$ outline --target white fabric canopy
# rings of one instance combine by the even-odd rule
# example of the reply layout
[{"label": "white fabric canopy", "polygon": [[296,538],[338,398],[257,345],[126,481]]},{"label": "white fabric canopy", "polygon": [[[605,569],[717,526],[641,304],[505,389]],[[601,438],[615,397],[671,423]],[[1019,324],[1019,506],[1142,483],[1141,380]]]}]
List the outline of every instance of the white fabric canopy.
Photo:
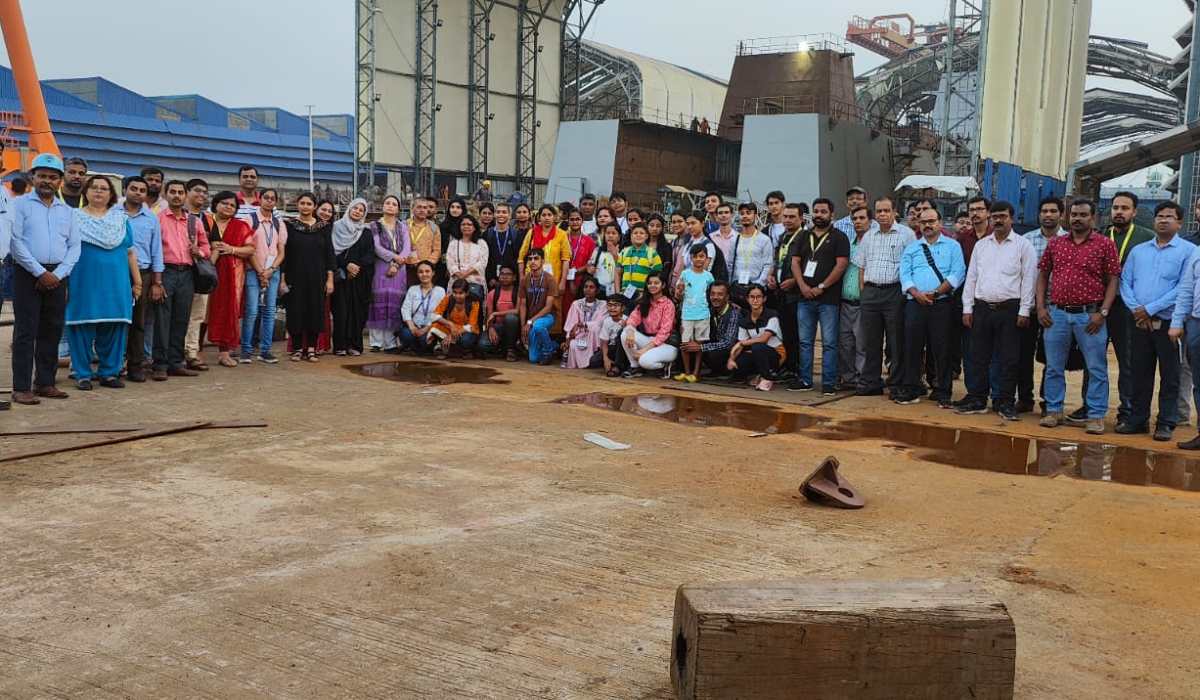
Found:
[{"label": "white fabric canopy", "polygon": [[972,177],[963,176],[909,175],[899,182],[896,188],[898,193],[906,189],[915,190],[933,189],[939,192],[960,197],[964,197],[978,192],[980,187]]}]

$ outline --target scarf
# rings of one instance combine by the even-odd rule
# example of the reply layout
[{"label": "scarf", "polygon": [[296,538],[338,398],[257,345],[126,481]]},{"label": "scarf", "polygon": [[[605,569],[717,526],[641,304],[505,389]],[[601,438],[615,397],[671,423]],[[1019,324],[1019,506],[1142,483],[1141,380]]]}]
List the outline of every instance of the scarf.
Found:
[{"label": "scarf", "polygon": [[75,218],[74,224],[79,229],[81,241],[96,246],[105,250],[112,250],[124,240],[127,230],[127,216],[121,207],[112,207],[103,217],[97,218],[89,214],[82,208],[75,210],[74,214]]},{"label": "scarf", "polygon": [[335,253],[339,254],[356,244],[366,226],[365,215],[363,221],[355,222],[350,219],[349,211],[356,205],[361,204],[366,210],[367,202],[362,198],[356,198],[348,206],[345,214],[333,224],[332,242]]},{"label": "scarf", "polygon": [[547,229],[543,229],[539,224],[532,227],[532,232],[531,247],[536,248],[543,249],[552,242],[557,235],[558,229],[555,225]]},{"label": "scarf", "polygon": [[450,204],[459,203],[464,215],[456,217],[449,214],[449,206],[447,209],[447,213],[440,225],[440,230],[447,235],[442,240],[443,250],[447,246],[450,238],[457,240],[461,238],[460,227],[462,221],[467,212],[467,204],[464,198],[455,198]]}]

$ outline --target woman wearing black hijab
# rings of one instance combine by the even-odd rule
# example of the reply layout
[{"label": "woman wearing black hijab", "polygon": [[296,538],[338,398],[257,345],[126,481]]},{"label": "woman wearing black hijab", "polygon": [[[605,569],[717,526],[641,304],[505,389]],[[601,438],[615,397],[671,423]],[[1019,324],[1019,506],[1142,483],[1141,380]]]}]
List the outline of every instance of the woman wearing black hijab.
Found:
[{"label": "woman wearing black hijab", "polygon": [[446,214],[439,226],[441,233],[441,256],[435,269],[435,279],[440,286],[446,287],[449,277],[445,261],[445,256],[451,240],[461,240],[460,226],[463,219],[468,213],[466,199],[457,197],[449,203]]}]

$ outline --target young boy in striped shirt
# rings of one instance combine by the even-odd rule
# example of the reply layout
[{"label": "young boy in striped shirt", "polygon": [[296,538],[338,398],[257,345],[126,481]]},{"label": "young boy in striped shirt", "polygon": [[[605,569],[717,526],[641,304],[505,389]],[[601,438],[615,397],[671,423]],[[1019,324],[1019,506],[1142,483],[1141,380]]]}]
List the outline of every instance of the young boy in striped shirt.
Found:
[{"label": "young boy in striped shirt", "polygon": [[624,296],[632,302],[636,302],[636,297],[644,289],[647,276],[652,272],[662,271],[663,263],[656,249],[648,246],[649,233],[645,224],[637,223],[630,230],[631,245],[622,250],[618,263],[620,270],[619,288]]}]

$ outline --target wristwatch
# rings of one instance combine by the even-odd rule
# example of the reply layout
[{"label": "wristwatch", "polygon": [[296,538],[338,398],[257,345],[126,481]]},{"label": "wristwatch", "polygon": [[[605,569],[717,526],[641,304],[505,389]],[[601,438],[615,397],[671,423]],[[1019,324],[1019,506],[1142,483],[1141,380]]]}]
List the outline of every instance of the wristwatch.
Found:
[{"label": "wristwatch", "polygon": [[825,286],[823,282],[817,285],[817,288],[821,290],[825,290]]},{"label": "wristwatch", "polygon": [[1107,309],[1101,308],[1100,313],[1103,317],[1107,317],[1109,314],[1109,310]]}]

